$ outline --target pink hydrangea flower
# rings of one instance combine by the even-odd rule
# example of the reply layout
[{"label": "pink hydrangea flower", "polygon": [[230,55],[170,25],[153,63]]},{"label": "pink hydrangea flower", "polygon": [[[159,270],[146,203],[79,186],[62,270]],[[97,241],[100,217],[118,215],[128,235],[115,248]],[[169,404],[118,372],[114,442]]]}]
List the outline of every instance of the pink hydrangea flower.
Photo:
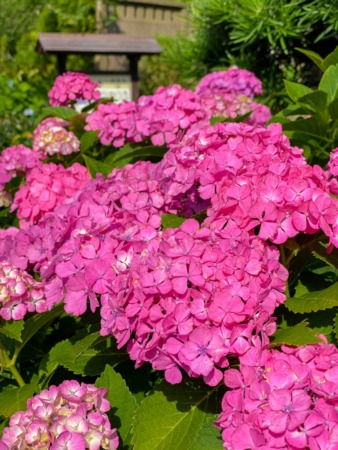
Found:
[{"label": "pink hydrangea flower", "polygon": [[224,382],[230,389],[225,395],[222,402],[222,412],[219,418],[218,425],[221,429],[225,449],[268,448],[288,449],[294,448],[315,450],[325,448],[336,448],[338,444],[337,384],[336,379],[338,372],[338,351],[335,345],[325,343],[298,347],[282,347],[282,351],[253,348],[241,357],[239,370],[231,369],[224,373]]},{"label": "pink hydrangea flower", "polygon": [[92,81],[88,75],[84,73],[70,72],[66,72],[56,78],[53,86],[48,94],[50,101],[50,105],[55,106],[67,106],[79,100],[100,100],[100,93],[98,90],[98,84]]},{"label": "pink hydrangea flower", "polygon": [[193,125],[207,119],[207,114],[203,109],[199,99],[193,92],[182,88],[178,84],[167,87],[160,87],[153,95],[140,97],[137,103],[133,102],[125,102],[121,104],[105,104],[99,105],[97,110],[87,116],[86,130],[99,130],[98,135],[103,145],[111,144],[116,147],[122,146],[127,142],[140,142],[150,138],[153,145],[160,146],[174,142],[179,131],[187,129]]},{"label": "pink hydrangea flower", "polygon": [[34,131],[33,144],[33,149],[44,153],[47,155],[52,155],[57,154],[66,155],[80,151],[80,143],[76,136],[72,132],[67,130],[68,122],[58,118],[47,118],[40,123]]},{"label": "pink hydrangea flower", "polygon": [[43,449],[60,450],[78,450],[106,448],[112,450],[118,449],[119,441],[116,429],[112,429],[106,412],[110,409],[110,405],[106,397],[107,393],[104,388],[97,388],[93,385],[66,380],[58,386],[52,386],[27,401],[27,410],[15,413],[10,419],[9,426],[4,429],[0,443],[0,447],[9,450],[16,450],[20,448],[39,448],[43,444]]},{"label": "pink hydrangea flower", "polygon": [[41,313],[47,311],[47,307],[44,295],[44,285],[34,280],[27,272],[16,267],[6,262],[0,262],[0,314],[3,319],[8,320],[20,320],[29,312],[36,312]]},{"label": "pink hydrangea flower", "polygon": [[200,96],[202,104],[206,111],[208,111],[210,116],[222,117],[230,119],[235,119],[239,116],[243,116],[246,114],[251,112],[248,118],[245,119],[244,122],[254,126],[262,126],[266,125],[267,121],[271,119],[272,116],[270,110],[267,106],[254,102],[250,98],[243,95],[239,95],[227,93],[208,93]]},{"label": "pink hydrangea flower", "polygon": [[0,206],[8,206],[11,204],[12,200],[11,194],[5,191],[5,184],[15,177],[28,175],[35,167],[39,167],[42,163],[41,160],[45,158],[45,155],[37,149],[31,149],[21,144],[15,146],[9,147],[3,150],[0,155]]},{"label": "pink hydrangea flower", "polygon": [[243,95],[252,98],[256,95],[262,95],[262,83],[252,72],[233,66],[228,69],[229,70],[214,72],[209,74],[204,77],[195,88],[196,95],[222,94],[225,93]]},{"label": "pink hydrangea flower", "polygon": [[12,211],[17,210],[17,215],[20,220],[20,227],[26,227],[30,224],[36,223],[45,214],[50,211],[54,210],[57,206],[62,204],[76,194],[80,189],[84,187],[90,178],[88,170],[83,166],[77,163],[66,169],[61,165],[51,164],[44,164],[40,167],[34,168],[27,177],[25,185],[21,185],[15,196],[12,206]]}]

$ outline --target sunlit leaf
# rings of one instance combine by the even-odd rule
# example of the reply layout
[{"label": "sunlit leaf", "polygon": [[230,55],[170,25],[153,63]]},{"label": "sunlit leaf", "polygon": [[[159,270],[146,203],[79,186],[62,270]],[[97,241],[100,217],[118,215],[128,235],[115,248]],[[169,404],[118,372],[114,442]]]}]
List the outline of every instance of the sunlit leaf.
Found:
[{"label": "sunlit leaf", "polygon": [[101,376],[96,380],[95,385],[98,387],[106,387],[108,394],[108,399],[113,410],[111,422],[112,426],[118,428],[119,435],[122,439],[124,445],[129,444],[131,437],[131,428],[134,414],[137,404],[135,397],[131,393],[121,375],[114,371],[111,366],[107,365]]},{"label": "sunlit leaf", "polygon": [[304,321],[294,326],[277,330],[271,339],[271,346],[278,346],[283,344],[288,345],[292,345],[297,346],[317,343],[323,341],[315,336],[315,331],[308,327],[308,322]]},{"label": "sunlit leaf", "polygon": [[[134,450],[160,450],[177,449],[194,450],[196,442],[195,437],[201,431],[204,424],[209,424],[217,418],[217,414],[219,407],[220,397],[215,404],[214,394],[217,390],[201,383],[193,383],[185,382],[178,385],[173,385],[163,382],[147,397],[143,400],[140,406],[136,411],[133,424],[133,437],[132,441]],[[212,449],[221,449],[222,447],[216,438],[211,441],[215,447],[211,446]]]},{"label": "sunlit leaf", "polygon": [[288,298],[284,305],[287,309],[295,313],[304,313],[315,312],[321,310],[329,309],[338,306],[338,283],[335,283],[328,288],[318,291],[309,292],[299,297]]},{"label": "sunlit leaf", "polygon": [[187,220],[187,218],[183,217],[173,214],[163,214],[161,218],[162,222],[162,230],[164,230],[168,228],[176,228],[180,227],[181,224]]}]

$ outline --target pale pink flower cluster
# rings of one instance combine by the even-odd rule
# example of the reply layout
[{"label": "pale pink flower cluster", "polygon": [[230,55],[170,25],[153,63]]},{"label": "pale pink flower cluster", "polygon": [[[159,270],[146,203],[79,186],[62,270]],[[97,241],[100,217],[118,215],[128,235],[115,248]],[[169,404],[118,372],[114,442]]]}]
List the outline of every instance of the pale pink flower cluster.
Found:
[{"label": "pale pink flower cluster", "polygon": [[41,160],[45,158],[44,154],[34,149],[33,150],[21,144],[20,145],[9,147],[3,150],[0,155],[0,207],[7,206],[11,203],[11,194],[5,191],[5,184],[9,182],[15,177],[29,174],[33,168],[40,166],[42,164]]},{"label": "pale pink flower cluster", "polygon": [[262,95],[262,83],[252,72],[242,69],[240,69],[236,66],[232,66],[227,70],[214,72],[207,75],[199,82],[195,89],[196,94],[200,96],[228,93],[242,95],[252,98],[257,95]]},{"label": "pale pink flower cluster", "polygon": [[43,284],[36,281],[26,271],[18,269],[18,268],[6,262],[0,262],[0,316],[6,320],[20,320],[25,316],[27,312],[34,312],[41,313],[47,310],[44,297],[44,291]]},{"label": "pale pink flower cluster", "polygon": [[112,429],[106,412],[110,409],[110,404],[106,397],[107,393],[105,388],[97,388],[93,385],[79,382],[75,380],[66,380],[58,386],[52,385],[48,390],[44,390],[27,401],[27,410],[16,412],[10,419],[9,427],[3,429],[3,436],[0,442],[0,450],[32,449],[55,450],[98,450],[102,449],[115,450],[119,447],[119,440],[116,429]]},{"label": "pale pink flower cluster", "polygon": [[338,351],[337,347],[327,343],[297,347],[282,347],[282,351],[270,350],[252,347],[244,356],[240,357],[240,370],[230,369],[224,373],[224,382],[230,389],[224,396],[222,403],[222,412],[219,418],[218,425],[221,429],[225,449],[230,450],[262,449],[266,450],[281,449],[303,449],[318,450],[338,448]]},{"label": "pale pink flower cluster", "polygon": [[65,202],[72,197],[81,189],[84,187],[90,178],[88,170],[83,166],[75,162],[71,167],[67,168],[60,164],[49,163],[34,168],[29,174],[26,179],[26,184],[21,186],[15,195],[11,210],[13,211],[17,210],[17,216],[20,220],[20,228],[26,228],[31,224],[38,222],[44,214],[55,209],[59,205]]},{"label": "pale pink flower cluster", "polygon": [[98,89],[99,86],[97,82],[92,81],[88,75],[84,73],[72,72],[66,72],[56,78],[53,86],[48,93],[50,105],[55,106],[67,106],[74,103],[79,100],[100,100],[100,93]]},{"label": "pale pink flower cluster", "polygon": [[127,142],[140,142],[149,138],[154,145],[161,146],[173,142],[180,130],[185,130],[196,123],[206,120],[208,116],[203,109],[198,97],[191,91],[181,88],[178,84],[167,87],[160,87],[153,95],[140,97],[137,103],[133,102],[126,102],[118,105],[114,104],[100,104],[97,110],[87,116],[86,130],[100,130],[98,135],[103,145],[111,144],[116,147],[122,146]]},{"label": "pale pink flower cluster", "polygon": [[203,108],[209,113],[210,117],[213,116],[226,118],[230,120],[251,113],[245,120],[245,123],[255,126],[264,126],[272,116],[269,108],[266,106],[255,102],[250,98],[243,95],[239,95],[228,93],[221,93],[201,95],[200,98]]},{"label": "pale pink flower cluster", "polygon": [[37,127],[34,131],[33,142],[33,150],[39,151],[50,156],[55,154],[66,155],[80,151],[80,142],[75,135],[71,131],[67,130],[69,123],[57,117],[44,119]]}]

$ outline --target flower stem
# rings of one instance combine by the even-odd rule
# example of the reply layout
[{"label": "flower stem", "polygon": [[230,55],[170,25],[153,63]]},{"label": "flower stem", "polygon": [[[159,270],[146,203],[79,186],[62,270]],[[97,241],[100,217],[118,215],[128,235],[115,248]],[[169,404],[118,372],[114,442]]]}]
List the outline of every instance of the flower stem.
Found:
[{"label": "flower stem", "polygon": [[[281,261],[281,262],[284,266],[287,270],[288,268],[288,263],[285,252],[285,248],[283,244],[278,245],[280,253]],[[289,284],[287,279],[286,284],[286,288],[285,293],[287,297],[290,297]]]},{"label": "flower stem", "polygon": [[3,362],[3,367],[8,369],[11,373],[13,377],[16,381],[18,383],[19,387],[24,387],[25,383],[21,375],[15,365],[14,361],[9,358],[7,351],[1,339],[0,340],[0,346],[1,358]]}]

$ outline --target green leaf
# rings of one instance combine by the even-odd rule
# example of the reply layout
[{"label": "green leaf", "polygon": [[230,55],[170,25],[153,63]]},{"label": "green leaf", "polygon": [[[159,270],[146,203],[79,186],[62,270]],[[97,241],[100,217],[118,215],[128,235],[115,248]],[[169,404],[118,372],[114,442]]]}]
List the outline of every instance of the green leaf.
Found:
[{"label": "green leaf", "polygon": [[319,86],[319,90],[326,92],[328,95],[328,101],[331,102],[337,97],[338,89],[338,64],[334,66],[330,66],[324,73],[320,81]]},{"label": "green leaf", "polygon": [[313,92],[312,89],[311,89],[304,85],[286,80],[284,80],[284,82],[287,93],[292,100],[296,103],[300,97],[302,97]]},{"label": "green leaf", "polygon": [[324,71],[323,65],[324,61],[318,54],[312,51],[299,48],[296,47],[295,49],[308,57],[323,71]]},{"label": "green leaf", "polygon": [[187,220],[187,218],[175,215],[176,214],[163,214],[161,218],[162,222],[162,230],[164,230],[168,228],[176,228],[180,227],[181,224]]},{"label": "green leaf", "polygon": [[303,142],[310,138],[319,139],[327,141],[328,140],[327,133],[327,126],[323,120],[317,115],[315,115],[310,118],[306,119],[300,119],[290,122],[282,124],[283,131],[291,138],[295,137],[296,132],[297,134],[297,138],[300,138]]},{"label": "green leaf", "polygon": [[338,47],[336,47],[334,51],[325,57],[325,58],[322,63],[322,70],[325,71],[332,65],[336,65],[338,62]]},{"label": "green leaf", "polygon": [[288,298],[284,305],[287,309],[295,313],[301,313],[301,314],[323,310],[333,308],[338,306],[338,282],[325,289],[318,291],[310,292],[299,297]]},{"label": "green leaf", "polygon": [[193,445],[190,448],[190,450],[203,450],[207,449],[214,450],[223,450],[223,444],[220,430],[214,424],[215,419],[211,420],[203,425],[199,431],[195,436]]},{"label": "green leaf", "polygon": [[210,125],[214,125],[218,123],[233,122],[237,123],[242,122],[243,122],[248,118],[250,117],[253,112],[253,110],[252,110],[242,115],[238,115],[238,116],[234,118],[226,117],[221,117],[215,116],[211,117],[210,121]]},{"label": "green leaf", "polygon": [[332,119],[334,120],[338,119],[338,98],[335,98],[329,105],[328,107],[329,113]]},{"label": "green leaf", "polygon": [[41,115],[38,117],[37,121],[38,123],[45,118],[50,117],[58,117],[62,119],[67,121],[78,114],[75,110],[69,108],[63,107],[57,107],[49,106],[44,108],[43,107]]},{"label": "green leaf", "polygon": [[60,316],[64,309],[62,304],[55,307],[50,311],[38,314],[35,314],[31,317],[24,323],[24,327],[22,335],[22,343],[21,348],[43,327],[55,319]]},{"label": "green leaf", "polygon": [[334,268],[338,270],[338,250],[337,248],[333,248],[333,249],[329,254],[327,251],[326,247],[322,246],[319,242],[312,244],[311,250],[312,254],[317,258]]},{"label": "green leaf", "polygon": [[16,320],[8,321],[3,320],[5,319],[0,318],[0,334],[2,334],[6,336],[19,342],[22,342],[22,331],[24,327],[24,321],[22,320],[14,321]]},{"label": "green leaf", "polygon": [[136,146],[133,144],[128,144],[122,147],[117,151],[111,154],[106,158],[105,162],[110,164],[112,168],[113,167],[119,168],[123,167],[127,164],[132,162],[135,160],[155,158],[159,159],[163,157],[168,148],[164,147],[159,147],[151,145],[143,146]]},{"label": "green leaf", "polygon": [[278,346],[283,344],[288,345],[292,345],[297,346],[317,343],[323,341],[315,336],[315,331],[308,327],[308,322],[304,321],[292,327],[278,329],[272,337],[271,342],[271,346]]},{"label": "green leaf", "polygon": [[[136,411],[133,424],[133,437],[132,441],[134,450],[163,450],[174,449],[195,450],[195,435],[202,431],[202,426],[215,420],[217,416],[216,414],[219,409],[220,398],[216,400],[217,393],[216,388],[211,388],[202,383],[189,381],[181,383],[177,385],[170,385],[164,382],[157,386],[153,392],[141,402],[140,406]],[[215,449],[222,448],[217,441],[216,446],[204,447],[205,448]]]},{"label": "green leaf", "polygon": [[92,178],[95,178],[98,173],[100,173],[105,177],[109,175],[112,171],[112,166],[110,165],[92,158],[86,155],[82,155],[83,158],[85,162],[87,168]]},{"label": "green leaf", "polygon": [[320,90],[317,90],[298,98],[298,103],[302,105],[308,106],[313,112],[324,115],[323,114],[327,111],[327,101],[328,95],[327,93]]},{"label": "green leaf", "polygon": [[50,352],[50,358],[49,363],[52,364],[56,362],[76,374],[91,376],[98,375],[102,373],[107,363],[114,366],[125,360],[128,356],[122,351],[117,349],[115,344],[111,342],[111,338],[105,338],[104,341],[100,340],[92,347],[80,352],[79,351],[82,345],[80,341],[77,341],[73,343],[68,340],[65,340],[56,344]]},{"label": "green leaf", "polygon": [[137,405],[136,399],[131,393],[121,375],[113,370],[111,367],[107,365],[103,373],[95,382],[96,387],[105,387],[108,392],[108,399],[112,408],[113,408],[114,413],[111,420],[112,427],[118,428],[118,432],[123,441],[124,445],[129,444],[131,439],[131,429],[133,418]]},{"label": "green leaf", "polygon": [[18,411],[26,410],[27,408],[26,404],[28,399],[33,396],[36,386],[35,384],[27,384],[20,388],[7,388],[3,389],[0,393],[0,415],[5,417],[9,417],[13,414]]},{"label": "green leaf", "polygon": [[337,313],[334,319],[334,330],[333,330],[335,335],[335,339],[338,340],[338,313]]},{"label": "green leaf", "polygon": [[87,150],[93,145],[97,138],[98,132],[99,131],[87,131],[81,136],[80,143],[80,148],[81,152],[85,152]]}]

